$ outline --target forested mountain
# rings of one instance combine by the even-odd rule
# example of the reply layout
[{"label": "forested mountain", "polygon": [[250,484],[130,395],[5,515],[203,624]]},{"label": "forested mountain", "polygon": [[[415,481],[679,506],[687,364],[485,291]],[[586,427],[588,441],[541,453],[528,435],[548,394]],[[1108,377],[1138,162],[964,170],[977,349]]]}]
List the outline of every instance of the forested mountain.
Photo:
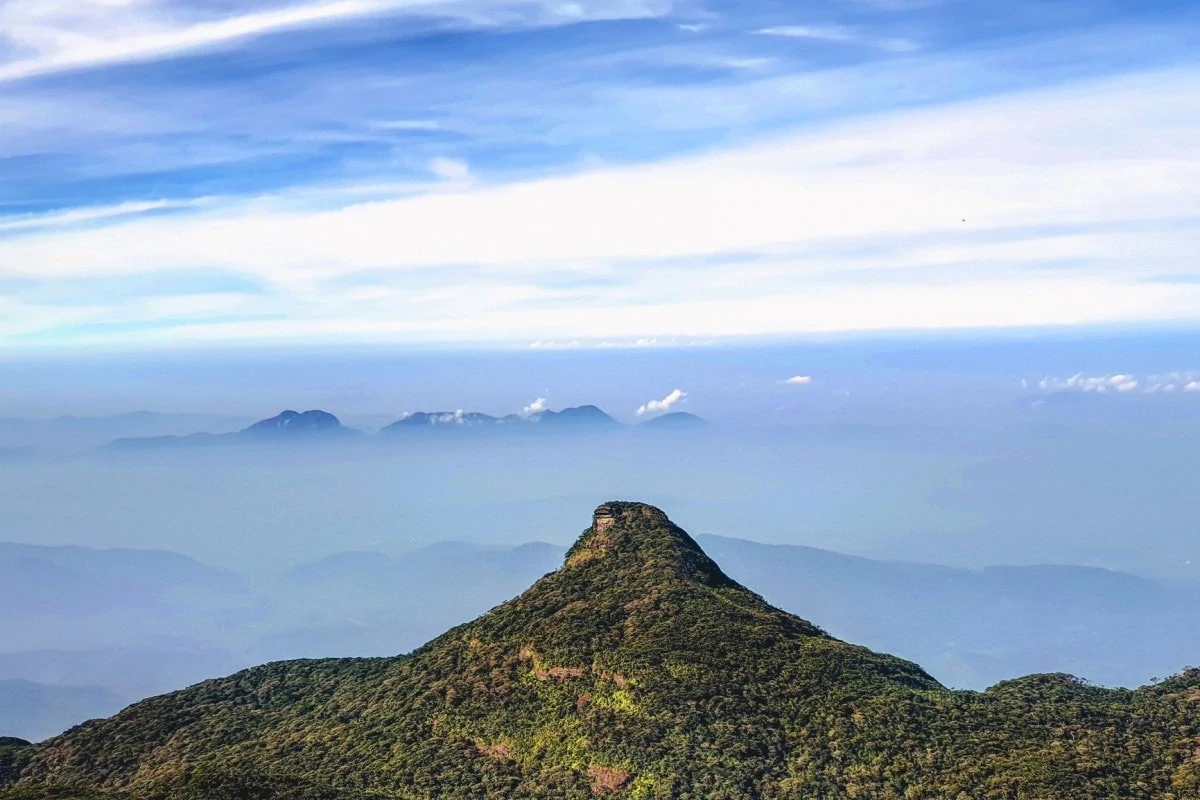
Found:
[{"label": "forested mountain", "polygon": [[597,508],[591,525],[568,552],[563,566],[517,597],[401,658],[282,661],[137,704],[111,719],[89,723],[35,747],[8,747],[6,773],[19,775],[13,797],[64,796],[208,797],[585,798],[928,798],[1195,798],[1200,785],[1200,671],[1190,671],[1137,691],[1097,689],[1066,675],[1039,675],[1003,683],[983,693],[949,691],[915,664],[837,640],[814,625],[774,607],[727,576],[690,537],[654,507],[612,502]]}]

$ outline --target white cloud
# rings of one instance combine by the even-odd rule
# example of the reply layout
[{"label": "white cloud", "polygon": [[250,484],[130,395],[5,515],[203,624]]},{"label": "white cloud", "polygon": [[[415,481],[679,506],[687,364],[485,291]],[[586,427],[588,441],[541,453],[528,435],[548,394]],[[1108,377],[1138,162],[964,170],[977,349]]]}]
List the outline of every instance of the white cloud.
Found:
[{"label": "white cloud", "polygon": [[687,397],[687,393],[679,389],[675,389],[663,399],[659,400],[652,400],[639,407],[636,412],[638,416],[642,416],[648,413],[654,413],[666,411]]},{"label": "white cloud", "polygon": [[788,38],[816,40],[843,43],[861,44],[899,53],[915,51],[920,47],[912,40],[901,38],[888,38],[878,39],[865,36],[851,28],[835,25],[781,25],[763,28],[757,31],[759,35]]},{"label": "white cloud", "polygon": [[165,200],[143,201],[133,201],[104,206],[79,208],[40,214],[30,214],[11,217],[0,217],[0,233],[77,225],[102,222],[121,217],[129,217],[154,212],[197,207],[205,203],[205,198],[189,201],[169,201]]},{"label": "white cloud", "polygon": [[524,407],[521,413],[524,416],[529,416],[547,411],[547,398],[540,397]]},{"label": "white cloud", "polygon": [[442,129],[441,123],[436,120],[418,119],[398,119],[396,120],[384,120],[371,123],[371,127],[377,130],[392,131],[415,131],[420,132],[437,131]]},{"label": "white cloud", "polygon": [[431,160],[428,166],[430,171],[439,178],[449,181],[464,181],[470,177],[470,167],[465,161],[442,157]]},{"label": "white cloud", "polygon": [[1122,374],[1089,377],[1080,373],[1064,379],[1049,377],[1045,378],[1039,382],[1039,387],[1044,391],[1075,391],[1101,393],[1112,391],[1125,393],[1137,390],[1140,382],[1133,376]]},{"label": "white cloud", "polygon": [[[1200,285],[1152,278],[1193,272],[1200,228],[1179,211],[1200,205],[1200,165],[1193,136],[1200,127],[1199,69],[1188,68],[887,115],[709,153],[646,164],[501,184],[443,181],[433,188],[369,202],[346,202],[344,189],[326,195],[318,189],[246,201],[213,201],[172,214],[118,215],[85,229],[21,230],[0,237],[0,277],[46,282],[203,268],[249,277],[272,288],[272,298],[247,301],[246,313],[267,311],[285,318],[162,331],[159,341],[346,338],[483,341],[499,331],[534,348],[556,349],[600,341],[675,341],[727,336],[908,328],[987,327],[1200,318]],[[7,304],[3,331],[24,334],[51,329],[61,316],[18,297]],[[146,309],[97,297],[97,306],[76,322],[142,320]],[[477,270],[463,281],[463,264]]]},{"label": "white cloud", "polygon": [[1195,372],[1172,372],[1167,374],[1151,375],[1141,378],[1124,374],[1089,376],[1078,374],[1065,378],[1046,377],[1038,383],[1038,388],[1045,392],[1055,392],[1072,391],[1102,394],[1110,392],[1144,394],[1149,395],[1164,394],[1169,395],[1181,392],[1200,392],[1200,379]]},{"label": "white cloud", "polygon": [[787,379],[785,383],[789,385],[808,385],[812,383],[812,377],[805,375],[797,375]]},{"label": "white cloud", "polygon": [[0,31],[24,56],[0,66],[0,81],[88,66],[144,59],[216,45],[277,30],[321,23],[382,11],[394,4],[383,0],[334,0],[253,12],[187,25],[172,24],[162,3],[151,0],[81,0],[75,3],[5,3],[0,9]]},{"label": "white cloud", "polygon": [[596,342],[594,346],[601,349],[651,348],[656,348],[662,346],[670,346],[678,343],[673,341],[669,343],[662,342],[656,337],[641,337],[633,340],[615,341],[605,340]]},{"label": "white cloud", "polygon": [[163,0],[73,0],[69,2],[24,2],[0,3],[0,45],[17,56],[0,65],[0,82],[73,69],[158,58],[226,44],[283,30],[326,24],[374,15],[442,16],[481,26],[512,24],[518,19],[534,26],[591,20],[658,16],[670,7],[654,0],[579,0],[567,4],[552,0],[330,0],[248,11],[239,15],[182,23]]},{"label": "white cloud", "polygon": [[856,38],[851,29],[841,26],[780,25],[763,28],[756,32],[761,35],[791,38],[803,38],[833,41],[852,41]]}]

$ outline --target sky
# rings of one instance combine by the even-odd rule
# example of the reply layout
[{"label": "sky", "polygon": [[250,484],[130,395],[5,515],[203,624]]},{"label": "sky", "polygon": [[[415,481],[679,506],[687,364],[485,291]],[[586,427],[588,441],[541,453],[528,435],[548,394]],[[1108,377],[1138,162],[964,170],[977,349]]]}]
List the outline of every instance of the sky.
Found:
[{"label": "sky", "polygon": [[1189,2],[971,0],[740,0],[243,0],[11,0],[0,5],[0,354],[320,343],[488,344],[542,349],[673,344],[839,332],[1200,322],[1200,12]]}]

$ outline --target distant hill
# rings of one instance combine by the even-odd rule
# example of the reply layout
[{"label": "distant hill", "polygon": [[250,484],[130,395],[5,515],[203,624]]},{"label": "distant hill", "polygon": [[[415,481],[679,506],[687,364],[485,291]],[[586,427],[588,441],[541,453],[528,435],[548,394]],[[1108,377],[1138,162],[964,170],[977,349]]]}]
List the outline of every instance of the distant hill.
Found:
[{"label": "distant hill", "polygon": [[758,589],[771,602],[789,610],[804,610],[837,635],[918,660],[940,679],[957,687],[978,688],[1027,670],[1074,671],[1104,685],[1133,685],[1197,660],[1193,641],[1174,632],[1181,626],[1200,625],[1200,590],[1172,588],[1142,577],[1101,569],[1071,566],[998,566],[976,570],[917,563],[874,560],[796,545],[769,545],[701,534],[697,540],[732,576]]},{"label": "distant hill", "polygon": [[620,423],[596,406],[587,405],[555,411],[547,410],[524,416],[512,414],[500,418],[479,412],[415,412],[383,428],[380,433],[384,435],[422,431],[457,431],[519,433],[527,433],[552,430],[616,429],[622,427]]},{"label": "distant hill", "polygon": [[336,652],[341,654],[384,655],[419,645],[449,627],[479,615],[553,569],[561,560],[563,549],[540,542],[510,548],[448,542],[425,547],[395,558],[376,553],[344,553],[299,566],[284,574],[272,594],[286,601],[294,618],[306,621],[304,626],[265,638],[259,645],[266,657],[310,657]]},{"label": "distant hill", "polygon": [[[22,680],[0,680],[0,730],[25,739],[36,741],[58,733],[84,720],[108,716],[120,710],[126,703],[123,699],[112,692],[97,688],[50,686]],[[0,738],[0,749],[6,746]]]},{"label": "distant hill", "polygon": [[[0,609],[18,609],[25,615],[53,613],[94,615],[107,608],[161,608],[174,598],[193,602],[197,592],[234,593],[244,591],[244,581],[240,576],[204,565],[190,558],[166,551],[43,546],[0,542]],[[12,623],[16,615],[9,613],[5,619],[0,619],[0,632]]]},{"label": "distant hill", "polygon": [[619,423],[604,411],[593,405],[584,405],[579,407],[567,408],[557,412],[548,410],[535,415],[531,419],[544,426],[559,428],[597,428],[602,429],[618,427]]},{"label": "distant hill", "polygon": [[695,430],[708,427],[709,423],[699,416],[686,412],[671,412],[648,420],[642,423],[640,427],[665,430]]},{"label": "distant hill", "polygon": [[637,503],[605,503],[566,555],[563,566],[509,601],[400,658],[290,661],[270,664],[139,703],[109,720],[90,723],[32,748],[17,748],[17,797],[304,798],[507,798],[583,800],[587,798],[984,798],[1190,798],[1200,791],[1199,669],[1135,691],[1105,690],[1060,673],[1004,681],[983,693],[948,691],[916,664],[838,640],[810,622],[779,610],[733,580],[658,509]]},{"label": "distant hill", "polygon": [[300,413],[292,410],[285,410],[277,416],[257,422],[238,433],[239,437],[294,437],[333,434],[348,434],[350,429],[344,428],[336,416],[322,410],[311,410]]},{"label": "distant hill", "polygon": [[168,414],[145,411],[137,411],[104,416],[63,416],[46,419],[14,418],[0,418],[0,450],[14,453],[81,451],[104,445],[118,438],[173,436],[183,436],[199,430],[207,430],[216,433],[230,432],[245,427],[247,420],[232,416],[201,414]]},{"label": "distant hill", "polygon": [[183,447],[196,447],[270,441],[275,442],[315,441],[349,437],[361,432],[343,426],[335,415],[319,410],[302,411],[285,410],[278,415],[257,422],[241,430],[232,433],[214,434],[199,432],[184,436],[169,436],[120,438],[110,442],[109,449],[126,450]]},{"label": "distant hill", "polygon": [[448,430],[488,427],[503,425],[524,425],[528,421],[516,415],[497,417],[478,412],[455,412],[417,412],[409,414],[397,421],[381,429],[380,434],[391,434],[433,429]]},{"label": "distant hill", "polygon": [[[29,681],[50,686],[91,686],[121,700],[117,706],[147,695],[187,685],[214,668],[223,669],[248,663],[227,658],[221,651],[228,650],[252,621],[256,602],[243,576],[206,566],[190,558],[164,551],[0,544],[0,679]],[[78,704],[58,706],[54,716],[41,715],[42,725],[61,724],[59,729],[40,728],[39,736],[54,734],[85,719],[69,709],[96,715]]]}]

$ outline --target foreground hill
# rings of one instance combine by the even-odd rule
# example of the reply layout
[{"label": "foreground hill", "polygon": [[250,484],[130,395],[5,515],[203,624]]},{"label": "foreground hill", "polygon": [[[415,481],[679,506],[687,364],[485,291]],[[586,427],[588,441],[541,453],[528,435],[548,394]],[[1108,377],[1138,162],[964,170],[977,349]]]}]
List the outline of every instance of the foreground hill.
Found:
[{"label": "foreground hill", "polygon": [[[55,693],[54,713],[31,727],[28,706],[0,701],[0,732],[38,741],[142,699],[257,664],[302,658],[391,655],[411,649],[514,596],[562,563],[566,549],[541,542],[512,547],[442,542],[391,557],[377,552],[345,552],[249,581],[167,553],[0,545],[0,667],[0,678],[65,687],[97,687],[120,698],[99,707],[83,692]],[[1017,674],[1067,671],[1110,686],[1135,686],[1195,660],[1196,639],[1179,632],[1200,628],[1200,594],[1131,575],[1070,566],[962,569],[926,564],[877,561],[801,546],[764,544],[700,534],[695,540],[735,580],[752,587],[773,605],[814,619],[835,636],[915,661],[948,687],[982,689]]]},{"label": "foreground hill", "polygon": [[[759,593],[773,605],[817,621],[834,636],[918,662],[947,687],[982,689],[1015,675],[1042,672],[1069,672],[1108,686],[1136,686],[1196,660],[1197,640],[1178,632],[1200,627],[1200,592],[1128,574],[1075,566],[1029,566],[968,569],[929,564],[875,560],[797,545],[771,545],[701,534],[695,540],[731,577]],[[417,646],[450,627],[473,618],[515,594],[561,563],[566,548],[534,543],[513,549],[443,543],[391,557],[376,553],[344,553],[293,569],[272,591],[273,602],[312,623],[290,631],[277,647],[259,649],[245,665],[286,658],[338,655],[383,655]]]},{"label": "foreground hill", "polygon": [[914,664],[838,641],[806,621],[776,609],[726,576],[690,537],[652,506],[612,502],[597,509],[592,525],[568,552],[564,565],[515,599],[404,657],[288,662],[268,665],[137,704],[112,719],[88,723],[36,747],[15,749],[6,773],[19,775],[17,797],[48,795],[54,785],[76,787],[76,793],[180,798],[381,796],[403,798],[817,798],[1195,798],[1200,788],[1200,671],[1136,691],[1101,690],[1066,676],[1036,676],[1002,684],[983,694],[948,691]]}]

